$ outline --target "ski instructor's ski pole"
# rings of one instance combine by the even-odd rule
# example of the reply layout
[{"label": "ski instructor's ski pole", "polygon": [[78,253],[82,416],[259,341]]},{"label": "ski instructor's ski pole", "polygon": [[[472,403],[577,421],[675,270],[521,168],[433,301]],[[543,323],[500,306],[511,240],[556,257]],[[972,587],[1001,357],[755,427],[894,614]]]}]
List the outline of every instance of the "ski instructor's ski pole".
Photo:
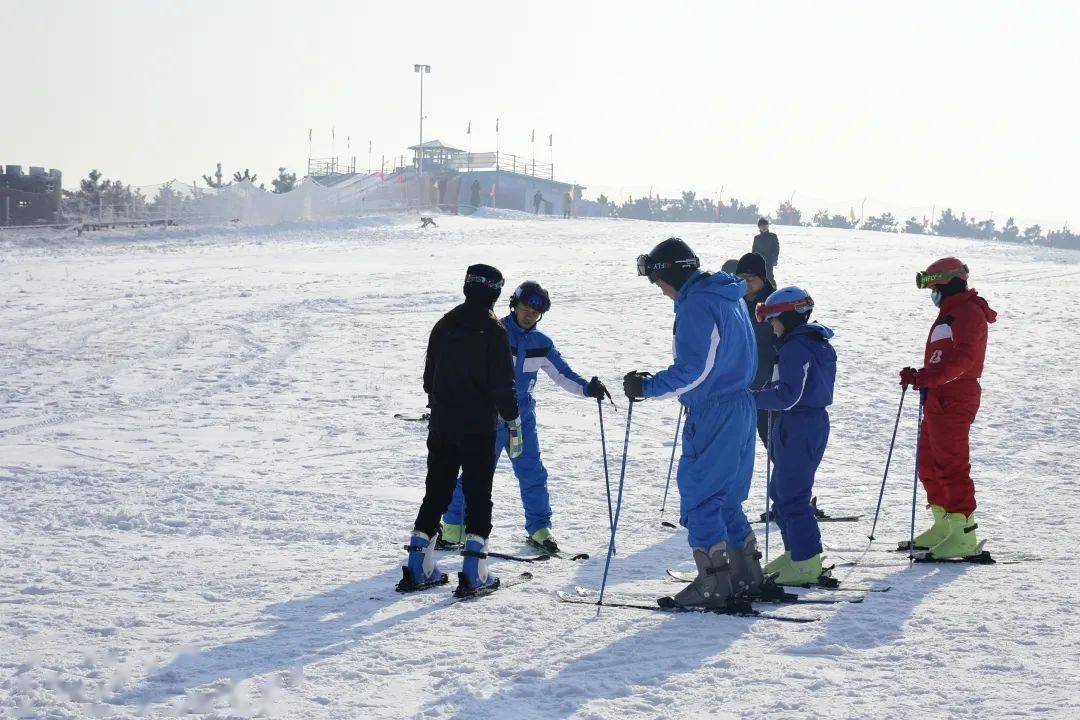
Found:
[{"label": "ski instructor's ski pole", "polygon": [[598,407],[604,471],[608,513],[609,513],[609,529],[614,530],[614,522],[611,499],[611,492],[609,474],[608,462],[606,450],[606,441],[604,428],[602,399],[597,399]]},{"label": "ski instructor's ski pole", "polygon": [[623,451],[614,516],[612,521],[608,552],[604,569],[599,596],[597,615],[599,615],[602,606],[611,558],[614,550],[616,531],[620,513],[626,467],[633,406],[635,401],[630,400],[627,412],[627,417]]},{"label": "ski instructor's ski pole", "polygon": [[880,510],[882,504],[883,496],[896,438],[907,388],[907,385],[902,385],[902,392],[892,435],[887,456],[887,459],[879,492],[879,496],[871,529],[868,539],[872,542],[875,538],[875,532]]},{"label": "ski instructor's ski pole", "polygon": [[662,505],[660,511],[661,525],[667,527],[676,528],[674,524],[663,520],[663,516],[666,506],[666,500],[668,496],[673,466],[674,459],[678,442],[682,418],[685,413],[685,407],[680,404],[680,412],[677,421],[669,465]]},{"label": "ski instructor's ski pole", "polygon": [[914,560],[914,554],[915,548],[914,544],[916,507],[919,479],[919,465],[922,425],[924,417],[924,410],[926,394],[926,390],[921,389],[919,407],[915,454],[915,463],[911,512],[910,532],[909,541],[909,560]]},{"label": "ski instructor's ski pole", "polygon": [[773,411],[769,410],[768,414],[766,447],[767,457],[766,461],[765,504],[765,562],[768,563],[769,559],[769,542],[771,518],[770,501],[771,477],[771,439],[773,423]]}]

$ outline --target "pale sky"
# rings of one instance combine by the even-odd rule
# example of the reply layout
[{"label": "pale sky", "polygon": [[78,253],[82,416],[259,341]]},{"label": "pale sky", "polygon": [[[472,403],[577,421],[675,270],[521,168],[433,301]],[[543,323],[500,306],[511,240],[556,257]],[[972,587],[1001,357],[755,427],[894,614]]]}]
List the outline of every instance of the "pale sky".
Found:
[{"label": "pale sky", "polygon": [[161,2],[0,0],[0,25],[7,65],[0,125],[0,163],[58,167],[70,188],[92,167],[134,185],[195,179],[221,161],[227,173],[248,166],[267,182],[280,164],[305,174],[309,128],[314,128],[313,155],[330,155],[332,126],[340,156],[349,136],[359,168],[366,168],[369,139],[374,157],[399,155],[418,140],[418,80],[413,63],[433,66],[425,81],[425,137],[468,148],[465,127],[472,122],[472,150],[495,149],[495,118],[500,118],[502,150],[530,155],[530,131],[536,129],[536,159],[547,160],[546,135],[553,133],[556,178],[585,185],[587,198],[602,191],[619,201],[653,191],[669,197],[684,189],[761,203],[767,212],[790,194],[804,213],[861,204],[921,214],[945,205],[1003,221],[1008,214],[1049,227],[1080,226],[1080,98],[1080,2],[595,2],[278,2],[271,0]]}]

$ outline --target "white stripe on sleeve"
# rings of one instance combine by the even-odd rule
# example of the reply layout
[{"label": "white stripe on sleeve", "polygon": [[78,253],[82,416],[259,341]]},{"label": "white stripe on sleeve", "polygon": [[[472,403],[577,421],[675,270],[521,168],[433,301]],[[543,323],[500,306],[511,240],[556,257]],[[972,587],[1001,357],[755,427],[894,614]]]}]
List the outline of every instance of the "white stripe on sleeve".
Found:
[{"label": "white stripe on sleeve", "polygon": [[677,397],[691,391],[700,385],[709,375],[714,365],[717,351],[720,340],[720,335],[718,327],[714,324],[710,339],[710,344],[707,353],[703,370],[698,377],[682,388],[677,388],[672,391],[656,397],[655,399],[665,399],[673,396]]}]

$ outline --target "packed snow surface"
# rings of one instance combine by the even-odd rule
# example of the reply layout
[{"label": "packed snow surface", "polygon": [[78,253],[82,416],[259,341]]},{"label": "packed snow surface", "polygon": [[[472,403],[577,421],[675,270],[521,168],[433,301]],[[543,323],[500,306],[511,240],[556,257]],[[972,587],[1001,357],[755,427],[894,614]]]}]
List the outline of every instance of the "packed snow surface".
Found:
[{"label": "packed snow surface", "polygon": [[[1080,396],[1077,254],[944,238],[782,227],[778,281],[806,287],[817,301],[816,319],[835,328],[839,366],[830,443],[816,485],[821,507],[831,514],[862,513],[860,523],[822,525],[828,557],[846,583],[892,586],[856,605],[768,608],[773,613],[820,618],[807,626],[731,617],[664,614],[559,603],[555,592],[599,587],[609,530],[596,403],[572,397],[541,376],[536,392],[543,455],[548,468],[558,539],[591,560],[494,565],[505,578],[529,568],[536,579],[476,601],[450,604],[450,587],[404,596],[393,592],[426,474],[425,427],[393,415],[424,410],[421,375],[428,331],[457,302],[466,265],[484,261],[503,269],[510,287],[531,277],[550,289],[554,305],[541,322],[576,371],[619,389],[625,371],[662,369],[670,362],[672,305],[635,272],[634,258],[668,236],[681,235],[713,269],[748,250],[753,227],[540,218],[486,212],[482,218],[445,217],[425,232],[412,217],[267,228],[186,228],[127,231],[70,240],[38,235],[0,236],[0,362],[0,715],[13,718],[160,717],[243,718],[665,718],[676,717],[1075,718],[1080,710],[1077,532]],[[989,567],[908,565],[901,556],[864,550],[900,393],[896,369],[918,363],[935,308],[913,282],[913,271],[949,253],[969,262],[974,285],[1001,314],[990,335],[983,403],[972,437],[980,536],[997,557],[1038,559]],[[662,529],[659,514],[678,406],[670,400],[635,406],[611,593],[656,596],[676,592],[664,569],[690,567],[685,531]],[[874,546],[883,549],[909,534],[916,406],[908,395]],[[496,474],[494,550],[525,553],[519,490],[504,458]],[[622,454],[627,404],[619,391],[604,415],[614,486]],[[764,455],[760,452],[747,512],[763,511]],[[448,554],[440,562],[453,578],[461,560]],[[678,518],[674,487],[665,518]],[[919,492],[919,529],[928,522]],[[781,551],[774,528],[769,553]]]}]

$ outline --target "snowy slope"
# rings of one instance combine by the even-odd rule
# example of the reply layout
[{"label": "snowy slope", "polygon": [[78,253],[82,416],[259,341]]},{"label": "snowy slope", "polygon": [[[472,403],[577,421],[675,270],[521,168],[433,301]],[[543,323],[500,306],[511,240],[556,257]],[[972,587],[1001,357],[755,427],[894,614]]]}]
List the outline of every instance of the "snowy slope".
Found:
[{"label": "snowy slope", "polygon": [[[554,591],[599,586],[608,529],[595,403],[573,398],[541,377],[537,388],[541,434],[560,540],[593,559],[532,565],[536,580],[477,602],[448,606],[449,589],[404,597],[392,592],[421,493],[425,466],[424,427],[393,419],[394,412],[422,410],[422,354],[432,322],[458,301],[465,265],[483,261],[501,267],[511,284],[533,277],[550,289],[554,307],[542,322],[575,370],[618,388],[627,369],[662,369],[670,360],[671,304],[634,272],[634,257],[670,234],[686,238],[711,268],[749,248],[751,227],[533,218],[440,218],[438,230],[420,232],[410,219],[277,228],[129,231],[98,242],[21,239],[6,244],[0,268],[0,717],[50,718],[165,716],[326,718],[993,717],[1077,717],[1080,625],[1074,610],[1080,458],[1075,296],[1080,288],[1080,255],[959,240],[783,227],[780,282],[803,284],[818,302],[817,318],[835,328],[840,363],[831,441],[816,487],[827,512],[868,514],[864,523],[823,525],[830,548],[864,548],[899,394],[895,369],[918,362],[934,308],[912,282],[913,272],[940,255],[957,254],[971,264],[974,284],[1001,314],[991,331],[982,410],[973,435],[981,536],[996,555],[1042,555],[1040,562],[992,567],[908,566],[878,552],[865,556],[874,566],[837,568],[845,581],[889,583],[894,589],[834,610],[783,608],[775,612],[822,617],[812,625],[604,609],[558,603]],[[685,532],[661,529],[657,522],[677,408],[672,401],[636,405],[612,591],[671,594],[664,568],[688,565]],[[909,533],[915,406],[906,408],[878,534],[882,546]],[[522,517],[516,484],[504,460],[496,476],[494,549],[521,552]],[[626,402],[604,414],[613,469],[621,458]],[[763,454],[747,510],[762,511]],[[443,569],[455,573],[460,560],[448,555]],[[500,563],[506,577],[524,566]]]}]

